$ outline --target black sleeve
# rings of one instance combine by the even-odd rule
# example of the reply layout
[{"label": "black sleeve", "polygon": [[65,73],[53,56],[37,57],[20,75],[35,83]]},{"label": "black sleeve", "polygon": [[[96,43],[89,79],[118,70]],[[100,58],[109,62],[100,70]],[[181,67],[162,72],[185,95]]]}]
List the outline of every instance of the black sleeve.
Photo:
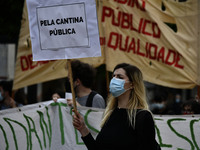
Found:
[{"label": "black sleeve", "polygon": [[88,149],[89,150],[95,150],[97,146],[96,145],[96,141],[95,140],[91,134],[90,132],[87,136],[83,137],[81,137],[83,141]]},{"label": "black sleeve", "polygon": [[155,138],[155,129],[154,120],[152,114],[148,111],[140,111],[136,118],[136,130],[137,138],[138,150],[157,150],[157,147],[158,145]]}]

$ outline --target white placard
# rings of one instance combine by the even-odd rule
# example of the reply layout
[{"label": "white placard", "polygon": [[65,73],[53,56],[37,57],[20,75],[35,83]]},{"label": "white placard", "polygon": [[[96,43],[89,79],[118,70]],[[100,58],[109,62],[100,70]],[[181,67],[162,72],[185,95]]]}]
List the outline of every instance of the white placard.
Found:
[{"label": "white placard", "polygon": [[[37,8],[37,15],[40,41],[40,45],[42,50],[49,49],[59,49],[71,47],[85,47],[83,46],[89,47],[89,38],[87,29],[87,25],[85,11],[85,4],[83,3],[77,3],[75,4],[70,4],[58,6],[42,7]],[[70,12],[74,12],[73,14]]]},{"label": "white placard", "polygon": [[72,99],[72,93],[66,92],[65,95],[65,99]]},{"label": "white placard", "polygon": [[65,59],[69,59],[91,57],[97,57],[101,56],[101,51],[99,39],[99,35],[97,19],[96,8],[96,4],[95,0],[70,0],[66,1],[62,0],[58,1],[50,0],[27,0],[27,5],[29,17],[29,26],[32,45],[33,59],[35,61],[50,60]]}]

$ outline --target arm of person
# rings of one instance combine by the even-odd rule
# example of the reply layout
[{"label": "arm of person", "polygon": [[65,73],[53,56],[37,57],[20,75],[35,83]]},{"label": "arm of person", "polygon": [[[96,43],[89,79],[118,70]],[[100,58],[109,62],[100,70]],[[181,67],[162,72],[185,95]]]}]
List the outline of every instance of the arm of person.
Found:
[{"label": "arm of person", "polygon": [[73,116],[73,126],[81,133],[82,137],[81,137],[85,144],[88,149],[89,150],[95,150],[96,148],[96,142],[89,131],[89,130],[86,126],[83,118],[77,111]]},{"label": "arm of person", "polygon": [[[67,103],[69,106],[73,106],[73,100],[71,99],[67,99]],[[78,106],[82,106],[77,102],[76,100],[76,105]]]},{"label": "arm of person", "polygon": [[148,150],[146,149],[153,150],[158,150],[159,148],[159,146],[157,142],[156,143],[155,134],[155,127],[154,120],[152,114],[148,111],[144,110],[146,111],[142,111],[137,115],[136,126],[137,141],[138,147],[139,150]]}]

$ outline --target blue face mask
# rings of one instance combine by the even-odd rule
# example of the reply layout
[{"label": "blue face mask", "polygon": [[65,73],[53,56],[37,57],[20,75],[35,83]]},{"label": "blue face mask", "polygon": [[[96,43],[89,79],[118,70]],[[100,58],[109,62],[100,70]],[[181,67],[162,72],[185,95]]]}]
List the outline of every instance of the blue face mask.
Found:
[{"label": "blue face mask", "polygon": [[180,103],[181,100],[178,98],[176,99],[176,103]]},{"label": "blue face mask", "polygon": [[112,81],[111,79],[109,87],[111,94],[115,97],[117,97],[121,95],[125,92],[127,91],[124,89],[125,80],[120,79],[116,78],[112,78]]},{"label": "blue face mask", "polygon": [[0,91],[0,101],[2,101],[4,99]]}]

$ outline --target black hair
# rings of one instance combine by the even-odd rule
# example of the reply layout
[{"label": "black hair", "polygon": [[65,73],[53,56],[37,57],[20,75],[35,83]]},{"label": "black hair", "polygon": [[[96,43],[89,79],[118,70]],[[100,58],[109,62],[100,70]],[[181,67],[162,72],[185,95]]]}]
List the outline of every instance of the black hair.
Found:
[{"label": "black hair", "polygon": [[88,88],[92,88],[94,80],[95,74],[96,76],[96,72],[95,68],[94,68],[90,65],[86,63],[84,63],[78,60],[73,60],[71,63],[73,78],[74,81],[78,79],[81,81],[84,86]]},{"label": "black hair", "polygon": [[55,90],[54,94],[57,93],[61,98],[65,98],[65,92],[62,90],[59,89]]},{"label": "black hair", "polygon": [[4,91],[9,93],[9,96],[12,96],[12,92],[13,82],[11,81],[0,81],[0,85]]},{"label": "black hair", "polygon": [[184,103],[183,102],[182,108],[184,108],[186,106],[190,106],[191,107],[191,111],[193,111],[195,115],[196,114],[200,114],[200,103],[193,99],[189,100]]}]

